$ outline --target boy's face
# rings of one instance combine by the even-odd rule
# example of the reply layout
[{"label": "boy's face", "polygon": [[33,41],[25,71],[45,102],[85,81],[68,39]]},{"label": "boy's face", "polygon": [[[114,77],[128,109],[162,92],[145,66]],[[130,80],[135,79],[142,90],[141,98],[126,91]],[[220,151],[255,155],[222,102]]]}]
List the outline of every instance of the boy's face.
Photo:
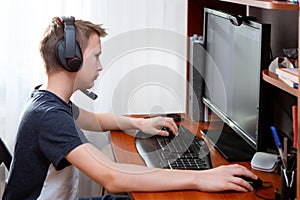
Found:
[{"label": "boy's face", "polygon": [[88,89],[94,86],[94,82],[97,78],[99,76],[99,72],[103,69],[100,62],[99,57],[101,53],[101,42],[99,37],[95,34],[94,34],[90,37],[89,42],[87,47],[83,53],[83,63],[81,68],[77,73],[77,75],[75,83],[75,88],[82,90],[87,89]]}]

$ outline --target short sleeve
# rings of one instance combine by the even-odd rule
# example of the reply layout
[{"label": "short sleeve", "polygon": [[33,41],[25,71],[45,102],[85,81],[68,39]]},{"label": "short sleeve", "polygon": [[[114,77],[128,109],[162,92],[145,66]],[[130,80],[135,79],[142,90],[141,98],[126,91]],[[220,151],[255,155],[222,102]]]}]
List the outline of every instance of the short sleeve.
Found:
[{"label": "short sleeve", "polygon": [[77,120],[79,116],[79,109],[77,105],[72,102],[71,103],[72,113],[75,120]]},{"label": "short sleeve", "polygon": [[65,158],[66,155],[75,148],[80,145],[87,142],[87,140],[83,133],[78,126],[72,115],[64,110],[53,110],[48,112],[41,126],[39,141],[39,145],[41,150],[45,156],[55,167],[58,170],[62,169],[70,164]]}]

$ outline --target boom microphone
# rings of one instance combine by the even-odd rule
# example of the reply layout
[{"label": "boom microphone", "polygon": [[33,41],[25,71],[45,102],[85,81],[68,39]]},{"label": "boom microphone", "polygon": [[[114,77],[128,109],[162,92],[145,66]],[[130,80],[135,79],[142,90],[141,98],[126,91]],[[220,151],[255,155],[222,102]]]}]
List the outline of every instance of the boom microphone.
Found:
[{"label": "boom microphone", "polygon": [[98,97],[97,94],[94,93],[87,90],[81,90],[84,94],[93,100],[94,100]]}]

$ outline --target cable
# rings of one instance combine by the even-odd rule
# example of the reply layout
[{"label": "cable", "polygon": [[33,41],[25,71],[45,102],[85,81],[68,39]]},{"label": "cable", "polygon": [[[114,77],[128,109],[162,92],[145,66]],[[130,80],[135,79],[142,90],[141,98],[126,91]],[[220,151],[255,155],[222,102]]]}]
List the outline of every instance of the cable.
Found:
[{"label": "cable", "polygon": [[257,197],[264,200],[274,200],[276,199],[272,198],[265,197],[259,194],[259,190],[260,191],[267,188],[271,188],[273,186],[271,182],[263,182],[263,186],[259,188],[257,188],[254,192],[256,197]]}]

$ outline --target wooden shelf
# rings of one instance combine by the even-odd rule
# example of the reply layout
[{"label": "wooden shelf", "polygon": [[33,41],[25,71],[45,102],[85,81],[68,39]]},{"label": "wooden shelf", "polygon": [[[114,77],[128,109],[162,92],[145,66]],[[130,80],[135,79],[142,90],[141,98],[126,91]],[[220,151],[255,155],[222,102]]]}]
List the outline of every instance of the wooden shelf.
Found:
[{"label": "wooden shelf", "polygon": [[282,1],[264,0],[219,0],[221,1],[233,3],[238,4],[255,7],[260,8],[276,10],[280,10],[297,11],[299,10],[298,4],[292,3],[286,1]]},{"label": "wooden shelf", "polygon": [[297,97],[298,93],[298,89],[293,88],[289,86],[281,80],[278,77],[278,75],[267,70],[264,70],[263,73],[263,80],[264,80],[269,83],[289,93]]}]

